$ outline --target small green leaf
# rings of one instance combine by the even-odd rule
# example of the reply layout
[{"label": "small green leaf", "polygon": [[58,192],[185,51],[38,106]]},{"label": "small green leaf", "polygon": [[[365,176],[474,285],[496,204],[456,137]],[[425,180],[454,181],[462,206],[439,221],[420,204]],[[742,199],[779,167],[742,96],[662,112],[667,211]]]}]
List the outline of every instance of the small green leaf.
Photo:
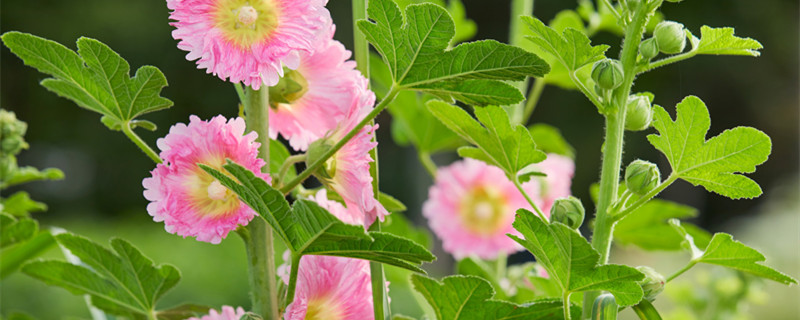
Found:
[{"label": "small green leaf", "polygon": [[345,224],[313,201],[297,200],[291,207],[281,192],[271,187],[268,183],[245,168],[230,161],[222,167],[240,182],[237,182],[225,174],[204,165],[199,166],[217,179],[225,186],[237,194],[246,203],[263,217],[275,231],[277,236],[281,238],[293,254],[301,256],[308,254],[349,257],[375,261],[419,272],[425,272],[418,266],[423,262],[432,262],[435,258],[428,250],[408,239],[381,232],[366,232],[362,226]]},{"label": "small green leaf", "polygon": [[388,233],[404,237],[410,239],[428,249],[431,249],[433,245],[432,236],[427,229],[420,227],[416,227],[402,214],[392,214],[385,217],[386,220],[381,224],[382,232]]},{"label": "small green leaf", "polygon": [[653,124],[659,134],[649,134],[648,139],[652,145],[666,155],[673,170],[672,174],[695,185],[701,185],[708,190],[733,199],[758,197],[762,192],[757,182],[737,173],[751,173],[755,171],[756,166],[766,161],[771,151],[771,142],[769,137],[759,130],[749,127],[739,127],[727,130],[706,142],[705,137],[710,127],[710,118],[708,110],[704,103],[697,97],[689,96],[677,105],[677,114],[675,122],[663,107],[655,106]]},{"label": "small green leaf", "polygon": [[161,89],[167,85],[167,81],[162,72],[154,66],[144,66],[137,70],[133,78],[129,77],[130,65],[106,45],[96,40],[83,37],[77,40],[78,53],[56,42],[28,34],[17,32],[7,32],[2,37],[4,44],[28,65],[53,77],[41,81],[42,85],[60,96],[71,100],[81,107],[100,113],[106,117],[103,122],[110,127],[121,126],[141,115],[172,106],[172,102],[160,96]]},{"label": "small green leaf", "polygon": [[116,238],[111,240],[113,252],[85,238],[67,233],[55,236],[59,243],[84,263],[86,267],[59,261],[37,261],[29,263],[22,268],[23,272],[46,283],[64,288],[76,294],[89,294],[93,305],[108,313],[125,316],[130,314],[147,315],[152,313],[159,298],[170,289],[176,285],[180,278],[179,270],[170,265],[156,266],[130,243]]},{"label": "small green leaf", "polygon": [[519,90],[500,80],[522,81],[529,76],[542,76],[549,71],[548,65],[540,58],[519,48],[491,40],[487,40],[461,44],[451,50],[446,50],[455,35],[455,25],[451,16],[443,7],[428,3],[409,5],[405,8],[405,19],[398,6],[391,0],[369,0],[368,15],[372,21],[359,21],[358,26],[388,64],[393,82],[401,88],[426,92],[445,99],[455,99],[470,104],[480,105],[497,104],[512,104],[521,101],[523,97]]},{"label": "small green leaf", "polygon": [[[506,319],[563,319],[562,302],[558,300],[535,301],[524,305],[519,305],[508,302],[493,299],[494,293],[492,286],[486,281],[480,278],[471,276],[451,276],[444,278],[442,282],[419,275],[412,275],[412,281],[416,290],[422,294],[434,310],[437,320],[474,320],[493,319],[499,320]],[[579,317],[580,309],[574,306],[570,311],[574,319]]]},{"label": "small green leaf", "polygon": [[14,171],[12,175],[5,180],[0,182],[0,189],[4,189],[13,186],[25,183],[44,180],[60,180],[64,178],[64,174],[61,170],[53,168],[48,168],[41,171],[33,167],[27,166]]},{"label": "small green leaf", "polygon": [[[285,145],[281,142],[277,140],[270,139],[270,174],[274,177],[278,176],[280,168],[284,163],[291,155],[289,151]],[[295,166],[291,166],[283,179],[289,181],[297,175]]]},{"label": "small green leaf", "polygon": [[459,154],[465,157],[474,158],[503,169],[509,178],[513,180],[519,171],[531,164],[543,161],[547,157],[544,153],[538,150],[529,131],[521,125],[512,126],[507,114],[501,107],[493,106],[475,109],[475,114],[483,126],[460,107],[455,106],[439,101],[430,101],[427,105],[432,114],[454,132],[478,148],[465,147],[459,148]]},{"label": "small green leaf", "polygon": [[56,242],[52,235],[46,231],[40,231],[31,239],[3,249],[0,253],[0,280],[16,271],[26,262],[42,254],[51,248],[55,246]]},{"label": "small green leaf", "polygon": [[759,50],[764,47],[756,40],[751,38],[742,38],[734,36],[734,29],[729,27],[719,28],[713,28],[705,25],[701,27],[701,37],[699,41],[695,38],[691,37],[693,46],[692,51],[697,54],[720,55],[740,55],[757,57],[760,56]]},{"label": "small green leaf", "polygon": [[392,213],[403,212],[407,210],[407,207],[401,202],[397,199],[380,191],[379,196],[379,202],[383,205],[386,210]]},{"label": "small green leaf", "polygon": [[[618,244],[630,244],[635,245],[645,250],[668,250],[673,251],[682,249],[681,244],[685,239],[668,224],[668,220],[673,218],[682,219],[697,217],[697,210],[691,207],[664,200],[655,199],[648,202],[618,222],[614,229],[614,241]],[[686,223],[681,223],[699,246],[707,244],[711,235],[696,226]]]},{"label": "small green leaf", "polygon": [[527,210],[519,209],[513,224],[514,228],[520,232],[524,238],[508,235],[534,254],[537,260],[547,271],[550,277],[556,280],[564,292],[572,293],[586,291],[604,290],[612,292],[621,306],[631,306],[642,300],[643,292],[637,281],[645,278],[643,274],[635,269],[627,266],[609,264],[603,265],[598,265],[600,256],[578,232],[560,223],[554,223],[548,224]]},{"label": "small green leaf", "polygon": [[735,241],[730,234],[722,233],[716,233],[702,255],[696,260],[698,262],[722,266],[734,269],[779,282],[785,284],[797,284],[797,280],[792,278],[787,275],[760,263],[766,260],[763,254],[752,248],[747,246],[739,241]]},{"label": "small green leaf", "polygon": [[575,159],[575,150],[566,140],[562,135],[559,129],[547,124],[539,123],[529,126],[528,129],[533,139],[539,149],[546,153],[551,153],[563,155]]},{"label": "small green leaf", "polygon": [[604,53],[610,46],[604,45],[592,46],[588,37],[580,31],[572,28],[567,28],[560,34],[555,30],[547,26],[541,21],[532,17],[523,17],[523,19],[529,26],[533,33],[528,39],[534,42],[540,49],[556,58],[568,71],[572,72],[586,65],[604,58]]},{"label": "small green leaf", "polygon": [[20,191],[5,199],[0,199],[0,211],[17,217],[28,216],[30,212],[47,211],[47,205],[43,203],[37,202],[31,199],[28,193],[24,191]]},{"label": "small green leaf", "polygon": [[38,223],[36,220],[29,218],[24,218],[17,220],[13,216],[3,213],[0,217],[0,232],[0,248],[4,248],[11,245],[26,241],[34,237],[38,231]]}]

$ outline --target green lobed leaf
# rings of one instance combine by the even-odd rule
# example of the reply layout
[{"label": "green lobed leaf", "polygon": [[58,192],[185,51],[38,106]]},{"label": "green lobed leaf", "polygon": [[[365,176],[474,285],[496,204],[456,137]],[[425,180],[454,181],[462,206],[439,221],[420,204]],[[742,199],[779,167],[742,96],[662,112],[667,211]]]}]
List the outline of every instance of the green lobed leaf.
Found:
[{"label": "green lobed leaf", "polygon": [[542,123],[538,123],[530,126],[528,128],[533,139],[539,149],[546,153],[552,153],[562,155],[574,159],[575,157],[575,150],[566,140],[562,135],[559,129],[550,125]]},{"label": "green lobed leaf", "polygon": [[785,284],[797,284],[797,280],[785,274],[760,263],[766,260],[763,254],[752,248],[747,246],[739,241],[735,241],[730,234],[716,232],[702,255],[696,261],[698,262],[722,266],[734,269],[779,282]]},{"label": "green lobed leaf", "polygon": [[[628,215],[616,224],[614,230],[614,239],[615,243],[624,245],[628,244],[637,246],[645,250],[668,250],[672,251],[681,250],[684,239],[667,221],[673,218],[682,219],[693,218],[697,216],[697,210],[691,207],[660,199],[653,199]],[[711,234],[695,226],[685,222],[681,224],[693,238],[695,243],[699,246],[706,246]]]},{"label": "green lobed leaf", "polygon": [[[518,305],[505,301],[493,300],[494,290],[488,282],[480,278],[472,276],[450,276],[445,278],[440,282],[434,279],[414,274],[412,279],[415,289],[423,295],[429,304],[433,307],[437,320],[508,319],[563,319],[562,302],[558,300],[535,301],[524,305]],[[580,311],[578,307],[572,307],[570,311],[574,319],[579,317]]]},{"label": "green lobed leaf", "polygon": [[[428,3],[409,5],[405,8],[405,18],[398,6],[391,0],[369,0],[368,15],[372,21],[359,21],[358,25],[368,40],[377,49],[389,67],[393,82],[401,88],[422,91],[447,99],[455,99],[470,104],[480,105],[517,103],[524,98],[518,89],[500,80],[522,81],[529,76],[541,76],[549,72],[549,66],[541,59],[535,55],[518,48],[491,40],[487,40],[461,44],[450,50],[446,49],[455,35],[455,25],[451,16],[443,7]],[[471,80],[465,85],[464,80]]]},{"label": "green lobed leaf", "polygon": [[426,249],[410,240],[389,234],[378,232],[366,232],[362,226],[345,224],[314,202],[307,200],[297,200],[291,207],[281,192],[271,187],[268,183],[245,168],[230,161],[222,167],[240,182],[236,182],[228,176],[208,166],[199,165],[206,171],[235,193],[269,223],[293,254],[299,255],[312,254],[357,258],[385,263],[418,272],[425,272],[418,266],[423,262],[433,261],[435,257]]},{"label": "green lobed leaf", "polygon": [[710,116],[707,108],[701,100],[694,96],[689,96],[677,105],[677,114],[675,122],[663,107],[655,106],[653,124],[659,134],[648,135],[648,139],[652,145],[666,155],[673,170],[672,174],[695,185],[701,185],[708,190],[733,199],[758,197],[762,192],[757,182],[737,173],[751,173],[755,171],[756,166],[766,161],[771,151],[771,140],[765,133],[750,127],[739,127],[728,130],[706,141],[705,137],[710,127]]},{"label": "green lobed leaf", "polygon": [[43,211],[47,211],[47,205],[36,201],[32,200],[27,192],[23,191],[20,191],[5,199],[0,199],[0,212],[19,217],[27,216],[32,212]]},{"label": "green lobed leaf", "polygon": [[522,18],[528,25],[533,34],[526,37],[535,44],[542,50],[556,58],[568,71],[572,72],[586,65],[602,59],[609,46],[605,45],[592,46],[588,37],[582,32],[569,27],[565,29],[560,33],[553,29],[547,26],[541,21],[532,17],[527,16]]},{"label": "green lobed leaf", "polygon": [[44,180],[60,180],[64,178],[64,174],[61,170],[53,168],[48,168],[41,171],[33,167],[27,166],[18,169],[12,173],[10,177],[0,182],[0,189],[4,189],[13,186],[25,183]]},{"label": "green lobed leaf", "polygon": [[54,77],[41,81],[42,85],[60,96],[71,100],[81,107],[100,113],[105,117],[103,123],[110,127],[122,126],[141,115],[172,106],[172,102],[160,96],[161,89],[167,85],[167,80],[160,70],[152,66],[144,66],[138,69],[133,78],[129,76],[130,67],[128,63],[105,44],[93,39],[83,37],[77,40],[77,53],[56,42],[25,33],[15,32],[7,32],[2,37],[4,44],[15,54],[23,60],[25,64]]},{"label": "green lobed leaf", "polygon": [[116,238],[111,240],[112,251],[85,238],[67,233],[55,236],[57,241],[87,266],[80,266],[60,261],[35,261],[24,266],[22,272],[49,284],[62,287],[76,294],[87,294],[91,296],[93,305],[109,313],[120,315],[136,314],[145,315],[153,313],[159,298],[170,289],[175,286],[180,279],[180,272],[171,265],[156,266],[129,242]]},{"label": "green lobed leaf", "polygon": [[391,213],[403,212],[407,210],[407,207],[401,202],[397,199],[385,193],[381,192],[380,191],[378,199],[381,204],[385,209]]},{"label": "green lobed leaf", "polygon": [[692,51],[696,54],[721,55],[740,55],[757,57],[760,56],[759,50],[763,48],[760,42],[751,38],[742,38],[734,36],[734,28],[727,27],[719,28],[713,28],[705,25],[701,27],[701,37],[698,42],[697,38],[691,37],[693,46]]},{"label": "green lobed leaf", "polygon": [[465,111],[459,107],[439,101],[430,101],[427,105],[432,114],[454,132],[478,148],[466,147],[459,149],[459,154],[466,157],[474,158],[503,169],[509,178],[515,178],[518,172],[530,164],[541,162],[546,158],[546,154],[538,150],[530,133],[523,125],[512,126],[506,112],[501,107],[493,106],[475,109],[475,113],[480,123],[474,119]]},{"label": "green lobed leaf", "polygon": [[547,271],[550,277],[556,280],[564,292],[572,293],[585,291],[606,290],[613,294],[621,306],[631,306],[642,300],[643,292],[637,281],[645,278],[643,274],[635,269],[627,266],[609,264],[603,265],[598,265],[600,256],[578,232],[560,223],[546,223],[527,210],[521,209],[517,211],[513,227],[522,234],[523,238],[508,234],[509,236],[530,251]]}]

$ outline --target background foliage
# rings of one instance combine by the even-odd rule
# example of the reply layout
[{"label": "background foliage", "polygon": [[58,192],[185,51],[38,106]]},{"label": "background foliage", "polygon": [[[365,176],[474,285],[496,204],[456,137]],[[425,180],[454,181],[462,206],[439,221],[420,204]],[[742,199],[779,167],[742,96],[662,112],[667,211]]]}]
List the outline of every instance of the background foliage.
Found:
[{"label": "background foliage", "polygon": [[[700,57],[650,73],[636,83],[658,95],[659,104],[672,107],[688,94],[702,97],[714,119],[708,136],[738,125],[754,126],[771,136],[773,144],[773,156],[750,177],[759,182],[767,196],[754,200],[731,201],[680,181],[662,196],[700,209],[696,223],[711,231],[731,231],[736,217],[752,222],[747,225],[763,232],[749,237],[770,239],[751,244],[764,250],[775,266],[796,277],[800,274],[798,266],[798,137],[798,38],[800,5],[792,0],[747,1],[690,0],[678,5],[664,5],[665,17],[678,19],[697,34],[702,23],[712,26],[735,25],[737,34],[758,39],[765,47],[761,58],[730,57],[722,59]],[[173,263],[185,274],[182,283],[165,297],[165,305],[187,300],[202,303],[247,305],[246,274],[243,263],[244,250],[235,236],[216,247],[168,234],[146,214],[141,181],[154,166],[120,134],[106,134],[95,113],[77,111],[70,101],[51,95],[37,84],[45,75],[32,71],[3,47],[0,63],[0,103],[30,125],[26,139],[32,147],[20,155],[19,164],[62,168],[67,178],[57,182],[43,182],[26,186],[32,197],[49,205],[49,211],[36,216],[44,226],[57,224],[106,244],[110,236],[122,236],[141,248],[152,260]],[[195,68],[175,46],[164,1],[81,0],[77,1],[32,0],[28,1],[3,1],[0,8],[0,29],[28,32],[74,47],[75,40],[82,35],[98,39],[118,51],[135,68],[149,63],[162,69],[170,84],[162,94],[176,103],[171,110],[154,114],[147,119],[162,125],[154,132],[140,132],[144,139],[151,142],[165,134],[172,123],[186,122],[188,113],[207,118],[219,114],[236,116],[236,95],[232,87]],[[572,192],[582,199],[589,199],[589,185],[597,180],[602,136],[602,119],[579,93],[547,86],[532,120],[557,126],[576,150],[577,170]],[[389,113],[384,113],[380,119],[381,189],[403,201],[409,208],[407,214],[419,225],[425,225],[419,213],[431,181],[417,161],[413,148],[395,146],[391,136]],[[0,289],[4,316],[14,307],[46,319],[63,317],[56,310],[75,315],[88,314],[80,299],[15,273]],[[510,1],[464,0],[468,16],[479,25],[475,39],[495,39],[506,43]],[[644,133],[628,134],[626,164],[635,155],[667,166],[666,159],[647,143]],[[338,25],[337,39],[349,46],[352,42],[349,2],[339,0],[328,5]],[[534,14],[545,22],[551,20],[559,10],[575,6],[570,1],[537,1]],[[764,317],[791,318],[798,316],[796,305],[775,299],[769,305],[785,308],[768,310]],[[452,260],[442,253],[437,264],[428,267],[436,276],[452,272]],[[601,32],[592,42],[615,44],[619,38]],[[628,262],[651,258],[636,253]],[[784,293],[769,291],[777,299],[788,299]],[[444,156],[436,159],[442,165],[452,160]],[[797,286],[786,290],[797,299]],[[56,305],[42,309],[45,300]],[[768,213],[789,212],[787,217]],[[513,259],[529,259],[523,254]],[[200,263],[206,268],[190,268]]]}]

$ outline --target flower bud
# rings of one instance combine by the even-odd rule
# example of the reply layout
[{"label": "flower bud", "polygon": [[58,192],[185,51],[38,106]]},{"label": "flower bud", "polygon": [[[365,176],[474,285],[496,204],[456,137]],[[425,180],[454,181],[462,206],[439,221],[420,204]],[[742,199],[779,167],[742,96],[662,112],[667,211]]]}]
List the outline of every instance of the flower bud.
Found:
[{"label": "flower bud", "polygon": [[276,85],[269,88],[271,106],[276,107],[278,103],[283,103],[290,104],[299,99],[308,91],[308,82],[297,70],[284,69],[285,74]]},{"label": "flower bud", "polygon": [[595,63],[592,68],[591,77],[600,88],[607,90],[612,90],[618,87],[623,82],[623,70],[619,61],[611,59],[604,59]]},{"label": "flower bud", "polygon": [[662,21],[655,27],[653,39],[654,38],[660,51],[666,54],[676,54],[682,52],[684,49],[686,41],[686,36],[683,25],[677,22],[671,21]]},{"label": "flower bud", "polygon": [[6,155],[4,156],[0,156],[0,182],[8,180],[18,169],[18,168],[15,156]]},{"label": "flower bud", "polygon": [[644,279],[638,282],[642,289],[644,293],[644,299],[651,301],[653,301],[657,295],[661,293],[664,289],[666,281],[664,277],[653,269],[649,267],[645,266],[639,266],[635,268],[641,272],[645,275]]},{"label": "flower bud", "polygon": [[[323,158],[324,155],[333,147],[333,143],[328,138],[322,138],[311,143],[308,149],[306,161],[306,165],[309,167],[317,161]],[[320,167],[316,173],[325,178],[332,178],[336,170],[335,158],[331,157],[326,161],[325,165]]]},{"label": "flower bud", "polygon": [[27,124],[24,122],[17,119],[15,113],[0,109],[0,139],[5,139],[9,137],[16,136],[24,136],[27,129]]},{"label": "flower bud", "polygon": [[4,154],[16,155],[23,149],[28,149],[28,144],[24,141],[23,136],[17,135],[8,137],[4,136],[0,145],[0,150]]},{"label": "flower bud", "polygon": [[656,42],[655,38],[650,38],[641,42],[639,48],[639,52],[641,56],[645,59],[649,60],[657,56],[659,52],[659,48]]},{"label": "flower bud", "polygon": [[628,98],[625,126],[625,129],[631,131],[639,131],[647,129],[651,124],[653,113],[650,101],[646,96],[640,95],[633,95]]},{"label": "flower bud", "polygon": [[580,200],[572,196],[569,197],[556,199],[550,211],[550,218],[552,222],[559,222],[573,229],[578,229],[583,223],[585,212],[584,208]]},{"label": "flower bud", "polygon": [[628,190],[636,194],[643,195],[655,188],[660,181],[660,172],[658,168],[655,164],[642,160],[636,160],[629,164],[625,173],[625,182]]},{"label": "flower bud", "polygon": [[597,297],[594,301],[592,307],[592,314],[591,319],[610,320],[616,320],[619,311],[619,307],[613,295],[609,293],[604,293]]}]

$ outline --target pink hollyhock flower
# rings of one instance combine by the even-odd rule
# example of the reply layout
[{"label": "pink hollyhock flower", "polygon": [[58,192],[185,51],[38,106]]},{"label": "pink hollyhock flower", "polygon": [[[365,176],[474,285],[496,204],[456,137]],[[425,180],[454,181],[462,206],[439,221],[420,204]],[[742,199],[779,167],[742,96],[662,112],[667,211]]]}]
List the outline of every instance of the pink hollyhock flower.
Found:
[{"label": "pink hollyhock flower", "polygon": [[201,317],[202,318],[191,317],[186,320],[238,320],[247,313],[245,311],[241,306],[235,309],[230,306],[223,306],[222,311],[218,313],[216,310],[212,309],[209,310],[209,314]]},{"label": "pink hollyhock flower", "polygon": [[537,169],[546,174],[546,177],[538,178],[541,184],[541,196],[543,203],[541,210],[549,214],[550,210],[556,199],[571,195],[571,182],[574,175],[575,165],[572,159],[568,157],[556,154],[548,154],[547,159],[535,165]]},{"label": "pink hollyhock flower", "polygon": [[294,300],[287,308],[283,319],[290,320],[316,319],[337,320],[346,320],[373,319],[372,291],[370,279],[369,262],[364,260],[327,256],[306,255],[301,257]]},{"label": "pink hollyhock flower", "polygon": [[176,28],[171,35],[178,41],[178,49],[188,51],[187,60],[197,60],[198,68],[235,83],[242,82],[257,89],[263,84],[270,86],[276,85],[283,74],[283,66],[293,69],[298,67],[300,60],[300,52],[310,52],[322,29],[331,23],[329,12],[324,7],[326,0],[262,0],[258,1],[238,0],[167,0],[167,7],[172,10],[169,18],[175,21],[170,24]]},{"label": "pink hollyhock flower", "polygon": [[[503,170],[480,161],[468,158],[439,169],[435,183],[429,190],[429,199],[423,204],[422,213],[427,219],[432,230],[443,242],[443,248],[457,259],[473,255],[486,259],[493,259],[502,254],[508,254],[522,250],[524,248],[505,234],[520,235],[512,226],[516,210],[522,208],[533,210],[520,192],[506,177]],[[540,208],[543,202],[539,195],[539,184],[535,182],[527,182],[522,186]]]},{"label": "pink hollyhock flower", "polygon": [[156,141],[161,151],[160,156],[164,161],[151,171],[152,177],[143,179],[144,197],[151,202],[147,207],[148,212],[156,222],[164,221],[166,232],[177,234],[184,237],[195,236],[197,240],[217,244],[239,225],[247,225],[256,213],[245,204],[232,192],[199,167],[198,163],[204,164],[224,172],[222,165],[229,159],[247,168],[266,180],[270,181],[269,175],[261,173],[261,168],[265,165],[265,161],[257,157],[260,144],[256,142],[257,134],[253,132],[245,135],[245,121],[241,118],[229,120],[220,115],[208,121],[202,121],[196,116],[191,116],[189,126],[179,123],[171,127],[168,135]]},{"label": "pink hollyhock flower", "polygon": [[356,107],[365,108],[372,107],[373,99],[359,99],[361,95],[371,96],[372,92],[367,89],[368,81],[355,69],[356,65],[354,61],[348,61],[350,54],[340,42],[333,40],[335,27],[331,26],[327,35],[315,44],[313,53],[306,52],[300,53],[300,64],[296,70],[288,72],[282,82],[291,82],[298,91],[282,95],[279,99],[284,101],[275,101],[274,96],[270,110],[270,135],[274,140],[279,133],[286,138],[295,150],[306,150],[310,143],[323,137],[345,119],[349,108],[355,103],[365,103],[369,105]]}]

